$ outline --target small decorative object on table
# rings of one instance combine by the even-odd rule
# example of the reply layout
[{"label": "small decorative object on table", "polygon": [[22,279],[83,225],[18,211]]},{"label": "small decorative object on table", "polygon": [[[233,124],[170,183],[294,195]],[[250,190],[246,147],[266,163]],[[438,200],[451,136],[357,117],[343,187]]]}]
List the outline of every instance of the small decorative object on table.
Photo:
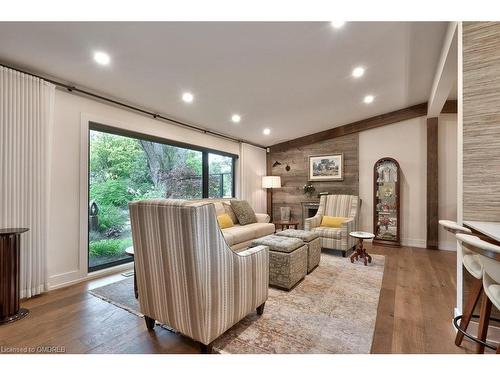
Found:
[{"label": "small decorative object on table", "polygon": [[371,263],[372,259],[370,255],[366,251],[363,245],[363,239],[372,239],[376,236],[373,233],[358,231],[348,233],[350,236],[358,239],[358,244],[354,253],[350,256],[351,263],[360,258],[364,259],[364,264],[366,267],[367,262]]},{"label": "small decorative object on table", "polygon": [[281,221],[289,221],[290,219],[290,211],[291,211],[290,207],[281,207],[280,209],[281,217]]},{"label": "small decorative object on table", "polygon": [[310,183],[303,185],[303,190],[304,194],[308,195],[311,198],[315,191],[315,187]]}]

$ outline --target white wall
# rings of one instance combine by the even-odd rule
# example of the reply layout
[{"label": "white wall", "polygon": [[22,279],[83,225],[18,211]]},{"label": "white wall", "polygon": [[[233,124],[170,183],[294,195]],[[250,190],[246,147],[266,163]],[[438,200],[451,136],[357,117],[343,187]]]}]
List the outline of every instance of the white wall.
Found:
[{"label": "white wall", "polygon": [[[48,262],[49,285],[51,288],[74,282],[87,276],[86,254],[82,254],[81,230],[87,218],[80,213],[80,201],[83,195],[82,190],[86,189],[86,178],[80,175],[81,163],[81,146],[85,147],[82,140],[82,119],[85,118],[113,126],[119,127],[178,141],[224,151],[239,155],[240,151],[239,143],[212,136],[148,118],[138,114],[65,92],[57,89],[55,101],[55,116],[52,163],[50,222]],[[237,165],[237,176],[239,176],[239,166]],[[252,169],[247,169],[247,173],[252,173]],[[262,167],[265,171],[265,158]],[[237,177],[237,192],[239,190]],[[260,163],[261,159],[253,162]]]},{"label": "white wall", "polygon": [[[457,114],[443,114],[439,116],[438,135],[438,169],[439,173],[438,177],[439,195],[439,219],[445,219],[457,221]],[[456,241],[454,236],[440,227],[439,232],[439,249],[452,250],[456,251]]]},{"label": "white wall", "polygon": [[[402,176],[401,181],[401,234],[402,244],[408,246],[425,247],[426,243],[426,151],[427,135],[426,117],[421,117],[366,131],[359,133],[359,191],[360,197],[363,201],[361,211],[361,230],[373,231],[373,167],[375,162],[382,157],[391,157],[397,160],[401,167]],[[456,131],[457,124],[456,115],[442,115],[439,120],[438,166],[439,174],[439,217],[447,219],[456,220]],[[439,231],[440,249],[455,250],[454,243],[448,235]]]},{"label": "white wall", "polygon": [[376,161],[383,157],[392,157],[399,162],[401,169],[401,236],[402,244],[408,246],[425,247],[426,238],[426,117],[421,117],[366,131],[359,133],[359,190],[362,201],[361,216],[361,229],[373,232],[373,167]]},{"label": "white wall", "polygon": [[240,195],[249,202],[256,212],[263,213],[267,213],[267,206],[266,191],[262,187],[261,178],[266,175],[266,150],[258,147],[253,146],[248,144],[242,143],[240,149]]}]

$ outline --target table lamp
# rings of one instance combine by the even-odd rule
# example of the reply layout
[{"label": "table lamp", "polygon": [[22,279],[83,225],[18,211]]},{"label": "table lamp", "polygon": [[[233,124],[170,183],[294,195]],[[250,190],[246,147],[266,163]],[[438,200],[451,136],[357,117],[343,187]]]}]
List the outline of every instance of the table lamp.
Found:
[{"label": "table lamp", "polygon": [[262,188],[269,189],[268,192],[268,212],[271,218],[271,223],[273,220],[273,211],[272,190],[274,188],[281,188],[281,177],[279,176],[263,176],[262,179]]}]

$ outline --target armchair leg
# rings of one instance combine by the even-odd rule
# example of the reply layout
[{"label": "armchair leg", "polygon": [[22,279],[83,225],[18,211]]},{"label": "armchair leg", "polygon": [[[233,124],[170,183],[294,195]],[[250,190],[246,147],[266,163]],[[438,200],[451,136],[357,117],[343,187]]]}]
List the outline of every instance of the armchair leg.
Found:
[{"label": "armchair leg", "polygon": [[144,316],[146,325],[148,330],[150,331],[154,330],[155,324],[155,319],[151,318],[147,316]]},{"label": "armchair leg", "polygon": [[264,303],[259,306],[258,306],[256,310],[258,315],[262,315],[264,311],[265,303],[264,301]]}]

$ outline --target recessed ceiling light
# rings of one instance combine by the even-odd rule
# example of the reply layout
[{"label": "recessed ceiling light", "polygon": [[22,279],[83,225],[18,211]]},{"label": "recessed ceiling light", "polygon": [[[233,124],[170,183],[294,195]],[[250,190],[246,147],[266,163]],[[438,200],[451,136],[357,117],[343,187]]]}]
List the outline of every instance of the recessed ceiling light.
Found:
[{"label": "recessed ceiling light", "polygon": [[268,128],[264,128],[266,129],[263,129],[263,134],[265,135],[269,135],[271,132],[272,131]]},{"label": "recessed ceiling light", "polygon": [[108,65],[110,62],[110,57],[107,53],[100,51],[96,51],[98,52],[95,52],[93,57],[94,57],[95,62],[96,62],[101,65]]},{"label": "recessed ceiling light", "polygon": [[374,100],[374,96],[372,95],[369,95],[365,96],[363,100],[364,102],[364,103],[368,104],[373,102]]},{"label": "recessed ceiling light", "polygon": [[237,123],[239,123],[241,120],[241,116],[237,114],[233,114],[231,118],[232,122]]},{"label": "recessed ceiling light", "polygon": [[336,29],[338,29],[342,28],[345,24],[345,22],[341,21],[332,21],[331,24],[332,27]]},{"label": "recessed ceiling light", "polygon": [[187,103],[191,103],[192,102],[194,98],[193,94],[192,94],[189,92],[184,92],[182,96],[182,100]]},{"label": "recessed ceiling light", "polygon": [[365,70],[364,68],[359,66],[359,67],[354,68],[352,72],[352,76],[356,78],[358,78],[364,75]]}]

